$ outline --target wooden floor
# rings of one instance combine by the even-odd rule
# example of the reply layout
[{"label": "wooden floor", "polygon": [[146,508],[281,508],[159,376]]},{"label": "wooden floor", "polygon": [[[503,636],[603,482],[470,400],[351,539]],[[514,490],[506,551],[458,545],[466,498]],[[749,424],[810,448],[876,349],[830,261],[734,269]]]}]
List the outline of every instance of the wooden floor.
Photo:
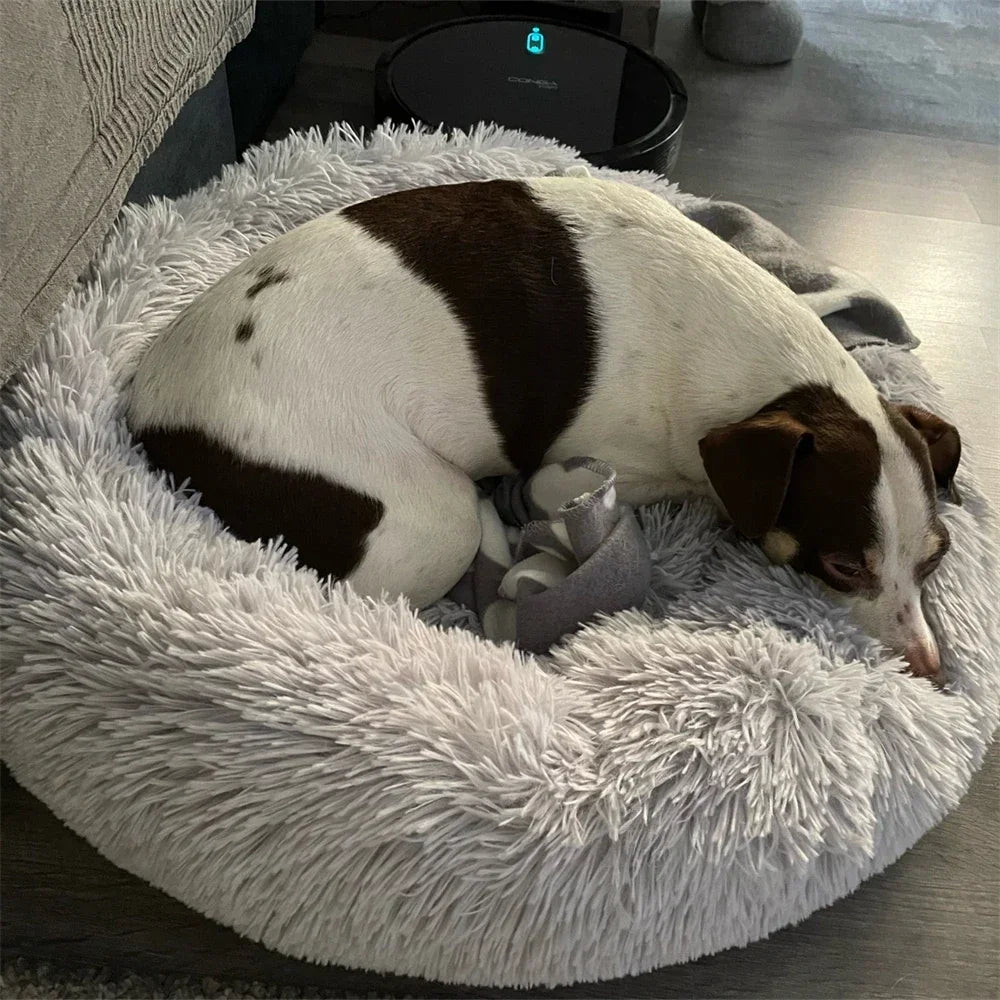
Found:
[{"label": "wooden floor", "polygon": [[[664,4],[658,28],[657,50],[684,78],[692,102],[675,179],[687,190],[741,201],[773,220],[810,248],[869,277],[899,306],[923,342],[918,352],[943,387],[987,492],[1000,506],[1000,367],[998,165],[997,5],[969,0],[921,2],[802,0],[807,19],[806,42],[797,60],[785,67],[746,70],[704,57],[693,35],[689,4]],[[997,998],[1000,989],[1000,760],[995,747],[962,806],[891,868],[833,906],[759,944],[632,979],[554,991],[552,996]],[[50,928],[49,961],[135,966],[151,971],[265,980],[288,986],[414,996],[463,996],[468,990],[310,965],[272,954],[204,920],[174,901],[114,869],[11,783],[5,781],[5,880],[15,865],[20,886],[33,886],[14,902],[5,891],[5,952],[17,953],[17,936],[33,923]],[[342,118],[371,126],[372,69],[383,42],[318,34],[301,67],[297,86],[275,118],[271,134]],[[58,847],[55,857],[39,857],[30,844],[43,829]],[[175,934],[182,957],[157,951],[164,924]],[[104,927],[105,954],[93,954],[93,939],[73,929]],[[83,873],[84,889],[70,884],[73,866]],[[15,841],[29,846],[13,859],[8,846]],[[502,996],[502,991],[476,991],[476,996]]]}]

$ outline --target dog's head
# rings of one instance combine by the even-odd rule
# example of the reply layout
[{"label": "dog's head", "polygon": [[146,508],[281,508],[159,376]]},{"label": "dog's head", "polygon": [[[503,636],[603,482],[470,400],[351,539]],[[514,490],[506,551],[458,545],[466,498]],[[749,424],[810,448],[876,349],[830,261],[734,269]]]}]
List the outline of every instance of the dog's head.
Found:
[{"label": "dog's head", "polygon": [[710,431],[699,443],[708,479],[737,529],[749,538],[759,540],[770,559],[814,574],[848,602],[859,625],[905,658],[914,674],[937,678],[941,667],[937,644],[922,612],[921,587],[949,549],[949,535],[937,514],[937,489],[951,489],[961,450],[960,436],[954,426],[922,409],[882,402],[877,420],[864,419],[837,393],[825,386],[809,385],[786,394],[749,418]]}]

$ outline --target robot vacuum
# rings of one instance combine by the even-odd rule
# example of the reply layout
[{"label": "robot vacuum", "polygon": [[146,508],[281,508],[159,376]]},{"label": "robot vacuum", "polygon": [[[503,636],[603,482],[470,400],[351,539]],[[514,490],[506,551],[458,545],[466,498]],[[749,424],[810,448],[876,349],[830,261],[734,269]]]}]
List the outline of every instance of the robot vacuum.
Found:
[{"label": "robot vacuum", "polygon": [[491,122],[556,139],[575,148],[593,165],[629,169],[646,169],[669,175],[677,158],[688,99],[679,77],[658,59],[612,35],[556,21],[492,15],[440,23],[401,40],[382,55],[377,65],[375,107],[377,119],[465,130],[481,122]]}]

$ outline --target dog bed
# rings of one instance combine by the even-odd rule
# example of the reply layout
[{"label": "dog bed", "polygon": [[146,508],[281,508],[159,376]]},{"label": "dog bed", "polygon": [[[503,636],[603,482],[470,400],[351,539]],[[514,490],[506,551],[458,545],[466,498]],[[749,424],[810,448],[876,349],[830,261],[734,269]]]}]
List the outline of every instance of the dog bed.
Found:
[{"label": "dog bed", "polygon": [[[27,368],[3,396],[3,752],[17,779],[112,861],[239,932],[294,957],[471,984],[527,986],[616,977],[747,943],[830,903],[894,860],[958,803],[982,757],[1000,710],[1000,630],[990,515],[966,460],[958,475],[964,505],[942,505],[954,548],[928,584],[928,612],[941,644],[948,689],[903,674],[900,662],[858,631],[813,580],[775,566],[724,528],[708,504],[656,505],[640,511],[654,566],[646,608],[597,620],[541,658],[481,639],[457,605],[441,605],[417,617],[405,603],[378,603],[321,582],[279,547],[247,544],[225,533],[212,513],[150,471],[123,426],[120,391],[151,339],[192,297],[266,241],[317,214],[397,188],[461,180],[537,175],[571,167],[576,154],[552,143],[493,128],[465,136],[379,129],[366,144],[347,131],[302,134],[256,150],[204,189],[173,203],[128,208],[88,278],[69,299]],[[900,348],[868,346],[855,355],[886,395],[948,412],[917,358]],[[682,203],[686,197],[650,174],[620,176]]]}]

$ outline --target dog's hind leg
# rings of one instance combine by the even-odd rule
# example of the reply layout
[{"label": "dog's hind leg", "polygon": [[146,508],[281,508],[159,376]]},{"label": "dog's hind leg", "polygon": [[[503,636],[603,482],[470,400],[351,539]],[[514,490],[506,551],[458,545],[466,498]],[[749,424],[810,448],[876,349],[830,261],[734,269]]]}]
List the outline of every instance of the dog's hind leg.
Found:
[{"label": "dog's hind leg", "polygon": [[382,503],[383,511],[379,524],[366,536],[364,557],[347,579],[359,593],[375,596],[407,596],[416,607],[422,607],[444,596],[458,581],[471,564],[479,548],[481,537],[477,490],[472,480],[457,468],[430,452],[422,450],[402,455],[398,465],[372,482],[371,491]]},{"label": "dog's hind leg", "polygon": [[317,463],[323,471],[305,469],[295,463],[255,461],[197,428],[171,428],[140,431],[134,436],[143,443],[152,466],[171,473],[177,486],[186,480],[233,534],[249,542],[280,538],[296,548],[300,563],[317,571],[323,577],[346,578],[362,595],[406,595],[417,607],[433,602],[452,589],[475,557],[481,535],[475,486],[469,477],[413,439],[393,442],[391,432],[355,438],[355,447]]}]

